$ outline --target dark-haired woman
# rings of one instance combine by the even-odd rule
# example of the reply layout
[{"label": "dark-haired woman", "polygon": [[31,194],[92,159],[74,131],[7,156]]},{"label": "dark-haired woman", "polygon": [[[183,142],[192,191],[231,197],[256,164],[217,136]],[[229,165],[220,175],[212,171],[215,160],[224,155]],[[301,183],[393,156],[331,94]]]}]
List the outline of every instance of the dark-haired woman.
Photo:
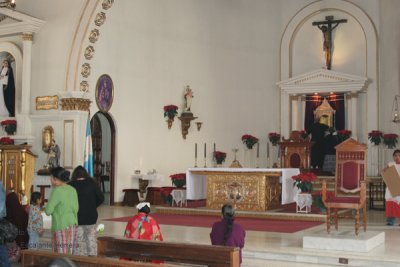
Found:
[{"label": "dark-haired woman", "polygon": [[76,189],[78,196],[79,207],[78,218],[78,224],[76,232],[76,245],[73,252],[75,255],[92,256],[97,256],[97,236],[96,225],[98,217],[97,208],[100,205],[104,202],[104,196],[99,187],[95,183],[83,166],[77,166],[72,173],[70,185]]},{"label": "dark-haired woman", "polygon": [[53,187],[45,211],[46,214],[52,216],[52,222],[53,250],[60,253],[69,254],[73,254],[73,247],[75,243],[76,229],[76,225],[78,224],[77,215],[79,207],[78,202],[77,192],[72,186],[68,185],[70,172],[61,167],[57,167],[52,169],[51,170],[51,183]]},{"label": "dark-haired woman", "polygon": [[39,236],[41,236],[43,232],[43,219],[41,213],[41,193],[37,192],[32,192],[31,196],[29,212],[28,227],[27,229],[29,234],[29,248],[32,249],[38,249],[39,247]]},{"label": "dark-haired woman", "polygon": [[218,245],[234,247],[240,247],[240,264],[242,261],[242,248],[244,247],[245,239],[245,232],[241,225],[234,223],[234,219],[235,213],[233,206],[229,204],[225,204],[222,208],[222,220],[214,223],[210,235],[212,245]]}]

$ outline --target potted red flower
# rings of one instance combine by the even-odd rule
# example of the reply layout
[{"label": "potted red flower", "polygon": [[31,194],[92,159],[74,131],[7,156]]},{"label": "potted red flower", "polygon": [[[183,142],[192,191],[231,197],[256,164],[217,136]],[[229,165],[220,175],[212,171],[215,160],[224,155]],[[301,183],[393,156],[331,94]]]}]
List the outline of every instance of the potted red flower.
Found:
[{"label": "potted red flower", "polygon": [[391,133],[389,134],[384,134],[383,137],[383,143],[390,149],[395,148],[398,141],[398,135],[396,134]]},{"label": "potted red flower", "polygon": [[226,153],[224,152],[219,151],[215,151],[214,153],[214,157],[216,161],[217,164],[221,164],[225,161],[226,155]]},{"label": "potted red flower", "polygon": [[342,130],[338,130],[337,133],[339,141],[340,142],[342,142],[349,138],[350,138],[350,137],[352,133],[352,131],[344,129]]},{"label": "potted red flower", "polygon": [[[321,212],[326,212],[326,208],[323,202],[322,197],[322,191],[321,191],[314,195],[313,200],[313,205],[315,205],[320,211]],[[326,199],[332,199],[334,197],[334,193],[330,191],[327,191],[326,194]]]},{"label": "potted red flower", "polygon": [[1,138],[0,139],[0,144],[3,145],[10,145],[14,144],[14,140],[11,138],[7,137],[3,137]]},{"label": "potted red flower", "polygon": [[252,149],[254,145],[258,143],[259,139],[251,135],[247,134],[243,135],[241,139],[248,149]]},{"label": "potted red flower", "polygon": [[179,188],[181,188],[185,186],[186,184],[186,173],[179,173],[171,175],[170,174],[171,181],[172,179],[172,184]]},{"label": "potted red flower", "polygon": [[293,185],[295,186],[303,192],[311,192],[312,188],[312,182],[316,180],[317,177],[316,176],[313,172],[306,172],[293,176],[292,177],[292,178],[294,181]]},{"label": "potted red flower", "polygon": [[306,139],[307,139],[309,135],[305,130],[301,130],[300,133],[301,138]]},{"label": "potted red flower", "polygon": [[382,132],[377,130],[374,130],[368,133],[368,138],[371,142],[372,143],[375,145],[379,145],[381,142],[383,137],[383,133]]},{"label": "potted red flower", "polygon": [[178,107],[175,105],[167,105],[163,107],[164,113],[164,117],[167,117],[168,127],[170,129],[172,125],[173,120],[174,122],[174,117],[178,114],[177,109],[178,111]]},{"label": "potted red flower", "polygon": [[273,146],[276,146],[280,140],[281,136],[280,134],[275,132],[272,132],[268,134],[269,141],[271,142]]},{"label": "potted red flower", "polygon": [[15,133],[16,131],[17,125],[17,121],[15,120],[3,120],[5,121],[1,121],[1,126],[3,126],[5,131],[7,132],[7,134],[11,135]]}]

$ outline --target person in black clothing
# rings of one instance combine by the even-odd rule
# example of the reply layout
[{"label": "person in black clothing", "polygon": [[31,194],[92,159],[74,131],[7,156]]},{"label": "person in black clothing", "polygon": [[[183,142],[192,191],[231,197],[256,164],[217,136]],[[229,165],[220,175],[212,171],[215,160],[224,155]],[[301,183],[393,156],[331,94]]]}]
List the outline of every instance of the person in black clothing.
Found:
[{"label": "person in black clothing", "polygon": [[97,256],[97,240],[96,223],[98,218],[97,207],[104,202],[104,196],[100,189],[82,166],[77,166],[72,173],[70,185],[76,189],[78,196],[79,207],[78,216],[78,224],[76,232],[76,245],[74,248],[73,254],[77,255],[92,256]]},{"label": "person in black clothing", "polygon": [[311,164],[312,168],[320,168],[320,170],[323,166],[324,158],[324,140],[325,132],[330,128],[325,124],[321,123],[320,121],[326,118],[326,115],[322,115],[320,119],[318,117],[314,123],[307,131],[308,134],[311,134],[311,140],[313,143],[311,149]]}]

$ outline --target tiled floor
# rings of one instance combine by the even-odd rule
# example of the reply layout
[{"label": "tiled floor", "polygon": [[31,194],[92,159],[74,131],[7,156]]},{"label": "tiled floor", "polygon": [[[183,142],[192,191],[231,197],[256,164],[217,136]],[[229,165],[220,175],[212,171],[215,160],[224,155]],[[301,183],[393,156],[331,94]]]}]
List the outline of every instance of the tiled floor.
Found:
[{"label": "tiled floor", "polygon": [[[372,231],[385,232],[386,238],[385,244],[381,245],[367,253],[352,253],[322,250],[318,251],[312,251],[302,248],[302,240],[303,236],[326,228],[325,224],[292,234],[272,233],[267,232],[251,231],[246,231],[246,243],[243,252],[243,267],[274,266],[291,266],[295,267],[308,266],[394,266],[400,266],[400,226],[385,226],[385,215],[383,211],[368,211],[368,231]],[[206,228],[179,226],[161,225],[161,230],[166,241],[210,244],[209,234],[211,229]],[[125,227],[126,223],[122,222],[116,222],[104,221],[101,219],[128,216],[137,212],[133,207],[118,207],[102,206],[99,210],[99,223],[105,223],[105,235],[122,235]],[[339,222],[339,229],[353,231],[354,227],[354,222],[349,220]],[[339,264],[339,258],[347,259],[349,264]]]}]

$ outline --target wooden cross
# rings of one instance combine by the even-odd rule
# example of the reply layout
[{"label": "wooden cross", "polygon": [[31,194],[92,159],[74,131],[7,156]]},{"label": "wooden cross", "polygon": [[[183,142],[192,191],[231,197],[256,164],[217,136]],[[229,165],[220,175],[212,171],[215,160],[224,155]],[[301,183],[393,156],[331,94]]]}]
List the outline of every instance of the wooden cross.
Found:
[{"label": "wooden cross", "polygon": [[332,51],[332,31],[341,23],[346,23],[347,19],[334,20],[334,16],[326,16],[324,21],[320,21],[312,22],[312,26],[316,26],[322,31],[324,39],[323,45],[323,49],[325,53],[326,66],[329,71],[331,69]]}]

